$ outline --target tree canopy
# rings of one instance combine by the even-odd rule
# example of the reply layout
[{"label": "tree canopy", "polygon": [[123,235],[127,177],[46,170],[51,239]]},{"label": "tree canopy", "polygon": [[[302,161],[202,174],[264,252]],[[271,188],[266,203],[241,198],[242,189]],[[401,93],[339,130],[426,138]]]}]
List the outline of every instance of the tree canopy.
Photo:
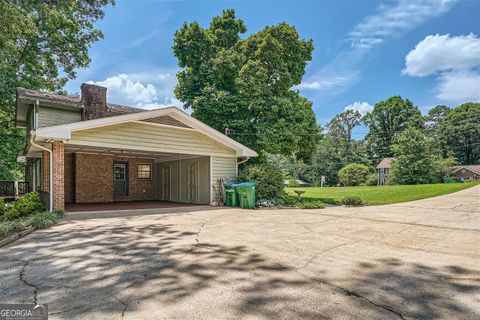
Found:
[{"label": "tree canopy", "polygon": [[77,68],[84,68],[91,62],[88,53],[90,45],[103,37],[101,31],[95,28],[93,23],[104,16],[103,7],[108,4],[113,4],[114,0],[95,0],[87,1],[76,0],[72,1],[0,1],[0,137],[1,141],[0,158],[0,179],[11,179],[20,174],[21,167],[15,163],[15,155],[21,148],[24,142],[23,133],[14,127],[14,100],[16,87],[26,87],[30,89],[40,89],[54,91],[59,91],[69,79],[75,78]]},{"label": "tree canopy", "polygon": [[403,99],[399,96],[394,96],[376,104],[372,112],[365,116],[365,122],[369,128],[369,132],[366,137],[371,157],[377,161],[385,157],[389,157],[393,156],[393,151],[391,148],[395,138],[405,130],[409,126],[419,129],[423,128],[424,124],[424,120],[418,108],[408,99]]},{"label": "tree canopy", "polygon": [[301,40],[295,28],[285,23],[267,27],[245,38],[240,38],[247,30],[243,21],[236,18],[234,9],[224,10],[221,16],[214,17],[208,28],[203,28],[196,22],[185,24],[175,33],[173,49],[179,65],[183,70],[178,73],[178,84],[175,90],[176,97],[183,102],[185,108],[191,108],[193,116],[222,132],[227,128],[235,139],[259,152],[279,153],[287,155],[294,154],[300,159],[309,160],[318,136],[318,129],[312,107],[312,103],[291,88],[301,83],[307,62],[311,60],[313,48],[312,40]]},{"label": "tree canopy", "polygon": [[446,115],[440,125],[441,139],[446,142],[447,148],[460,164],[475,164],[480,163],[480,103],[476,103],[470,102],[453,109]]}]

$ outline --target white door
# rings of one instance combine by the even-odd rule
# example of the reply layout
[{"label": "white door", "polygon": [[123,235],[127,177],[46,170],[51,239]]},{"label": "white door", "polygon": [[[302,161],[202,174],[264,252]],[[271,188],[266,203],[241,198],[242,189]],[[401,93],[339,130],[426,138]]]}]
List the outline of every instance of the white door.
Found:
[{"label": "white door", "polygon": [[187,187],[187,198],[189,203],[198,203],[198,163],[192,163],[188,165]]},{"label": "white door", "polygon": [[167,167],[162,167],[161,170],[161,200],[165,201],[169,201],[171,200],[170,195],[171,184],[170,183],[171,179],[170,174],[170,168],[169,166]]}]

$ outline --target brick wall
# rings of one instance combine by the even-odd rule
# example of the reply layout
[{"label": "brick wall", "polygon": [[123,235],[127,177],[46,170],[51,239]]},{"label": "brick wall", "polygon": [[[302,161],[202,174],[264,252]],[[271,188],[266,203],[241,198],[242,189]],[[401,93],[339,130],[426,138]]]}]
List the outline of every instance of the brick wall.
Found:
[{"label": "brick wall", "polygon": [[[77,153],[73,157],[75,166],[74,171],[75,183],[74,181],[75,197],[75,203],[97,203],[119,201],[155,200],[154,167],[154,161],[150,159],[140,159],[121,157],[110,155],[87,154]],[[114,161],[128,162],[129,174],[128,196],[124,197],[113,196],[114,183],[113,178],[113,165]],[[152,163],[152,180],[141,180],[137,179],[137,163]]]},{"label": "brick wall", "polygon": [[53,170],[53,184],[52,188],[53,192],[53,208],[63,210],[65,201],[64,198],[64,146],[63,142],[59,141],[53,141],[52,144]]},{"label": "brick wall", "polygon": [[[129,181],[128,188],[128,195],[125,197],[115,196],[115,201],[124,201],[147,200],[155,200],[155,194],[154,173],[155,167],[153,159],[140,159],[119,157],[115,157],[114,160],[117,161],[128,162]],[[150,163],[152,166],[152,179],[149,180],[137,179],[137,163]]]},{"label": "brick wall", "polygon": [[43,184],[41,189],[45,192],[49,192],[49,182],[50,184],[49,177],[49,152],[45,151],[42,151],[42,172]]},{"label": "brick wall", "polygon": [[74,160],[75,154],[65,154],[64,157],[64,189],[65,203],[73,203],[74,201],[75,179]]},{"label": "brick wall", "polygon": [[78,203],[113,202],[113,156],[109,155],[102,155],[75,153],[75,202]]}]

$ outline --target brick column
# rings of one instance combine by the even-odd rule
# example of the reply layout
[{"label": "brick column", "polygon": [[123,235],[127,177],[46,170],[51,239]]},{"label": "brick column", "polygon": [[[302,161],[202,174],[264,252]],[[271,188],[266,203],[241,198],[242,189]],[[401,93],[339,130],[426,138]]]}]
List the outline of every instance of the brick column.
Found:
[{"label": "brick column", "polygon": [[42,151],[42,170],[43,186],[42,191],[47,192],[49,192],[49,183],[50,185],[49,176],[49,168],[50,170],[49,164],[49,160],[50,160],[49,156],[49,152],[45,151]]},{"label": "brick column", "polygon": [[64,210],[64,146],[63,142],[59,141],[53,141],[52,144],[53,170],[53,206],[54,210]]}]

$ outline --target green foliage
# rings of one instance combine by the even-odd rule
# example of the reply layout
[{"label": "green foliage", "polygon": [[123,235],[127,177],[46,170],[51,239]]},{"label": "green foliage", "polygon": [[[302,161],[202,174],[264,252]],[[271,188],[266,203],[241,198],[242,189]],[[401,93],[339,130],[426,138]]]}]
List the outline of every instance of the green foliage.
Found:
[{"label": "green foliage", "polygon": [[372,158],[377,162],[383,158],[393,156],[393,151],[391,148],[395,138],[403,132],[406,128],[411,127],[422,129],[424,125],[424,120],[418,108],[408,99],[403,99],[399,96],[395,96],[387,99],[376,104],[372,112],[366,115],[364,120],[369,128],[369,132],[366,138]]},{"label": "green foliage", "polygon": [[19,232],[25,230],[26,226],[26,224],[19,220],[15,220],[17,221],[6,221],[0,222],[0,237],[4,237],[10,234],[15,232]]},{"label": "green foliage", "polygon": [[480,103],[473,103],[466,103],[450,111],[442,121],[440,127],[441,137],[447,146],[447,150],[450,150],[452,155],[457,159],[460,164],[475,164],[480,163]]},{"label": "green foliage", "polygon": [[322,209],[326,207],[325,203],[319,200],[314,200],[312,201],[303,201],[299,203],[299,207],[303,209]]},{"label": "green foliage", "polygon": [[229,128],[233,138],[259,152],[278,153],[289,155],[294,154],[300,159],[309,160],[317,140],[318,129],[312,107],[312,103],[290,88],[301,83],[307,62],[311,60],[313,48],[312,40],[302,40],[293,26],[283,23],[266,28],[243,39],[239,36],[247,31],[243,21],[235,17],[235,9],[224,10],[221,16],[214,17],[208,28],[204,29],[196,22],[185,24],[175,33],[173,49],[179,65],[183,70],[178,73],[178,84],[175,90],[176,97],[183,102],[185,108],[191,108],[193,116],[222,132]]},{"label": "green foliage", "polygon": [[0,216],[4,213],[5,209],[5,201],[3,197],[0,197]]},{"label": "green foliage", "polygon": [[364,204],[363,200],[358,196],[349,196],[342,199],[342,203],[345,205],[354,206],[359,206]]},{"label": "green foliage", "polygon": [[351,163],[341,168],[339,172],[339,181],[345,186],[355,186],[366,183],[367,180],[372,171],[372,168],[363,164]]},{"label": "green foliage", "polygon": [[57,212],[41,212],[31,215],[26,222],[29,225],[36,229],[45,229],[50,227],[58,223],[58,222],[61,217]]},{"label": "green foliage", "polygon": [[0,158],[0,178],[9,180],[18,178],[22,176],[22,166],[16,163],[15,159],[17,151],[21,150],[25,140],[23,131],[15,128],[14,119],[15,113],[14,104],[16,87],[25,87],[31,89],[40,89],[54,91],[59,90],[68,80],[76,77],[76,69],[88,66],[89,62],[88,50],[92,43],[103,37],[102,33],[94,27],[93,23],[104,16],[103,6],[113,2],[113,0],[94,0],[88,1],[74,0],[72,1],[0,1],[0,135],[1,139]]},{"label": "green foliage", "polygon": [[256,182],[256,199],[260,200],[267,199],[277,199],[282,197],[284,186],[284,177],[282,171],[270,164],[262,163],[260,164],[251,164],[246,166],[240,173],[238,179],[241,182]]},{"label": "green foliage", "polygon": [[369,174],[366,181],[365,180],[365,185],[370,186],[376,186],[378,183],[378,175],[376,173],[373,173]]},{"label": "green foliage", "polygon": [[393,184],[422,184],[438,182],[437,170],[438,160],[440,158],[432,153],[431,142],[421,131],[413,128],[408,128],[395,139],[395,143],[392,147],[396,158],[392,163],[391,169],[389,177],[389,182]]},{"label": "green foliage", "polygon": [[37,192],[31,192],[17,199],[4,214],[0,216],[0,220],[11,220],[31,215],[31,214],[43,211],[45,209],[43,205]]}]

